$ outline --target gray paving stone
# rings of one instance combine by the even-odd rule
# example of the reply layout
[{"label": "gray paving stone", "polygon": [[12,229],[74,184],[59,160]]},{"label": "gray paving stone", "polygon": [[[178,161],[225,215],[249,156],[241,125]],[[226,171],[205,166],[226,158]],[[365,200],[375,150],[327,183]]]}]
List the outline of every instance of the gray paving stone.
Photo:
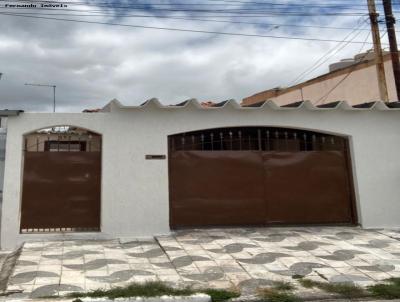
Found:
[{"label": "gray paving stone", "polygon": [[59,277],[59,275],[55,273],[51,272],[41,271],[28,271],[30,272],[19,273],[12,276],[9,281],[10,284],[16,284],[27,283],[39,277]]},{"label": "gray paving stone", "polygon": [[132,257],[147,258],[153,258],[158,257],[164,255],[164,253],[162,249],[158,248],[155,248],[148,251],[141,253],[130,253],[126,254]]},{"label": "gray paving stone", "polygon": [[352,283],[360,281],[371,281],[372,279],[366,276],[346,274],[341,274],[343,275],[337,275],[330,278],[329,281],[335,283]]},{"label": "gray paving stone", "polygon": [[238,258],[239,262],[253,264],[265,264],[274,262],[277,259],[281,257],[287,257],[291,256],[289,254],[279,253],[268,252],[266,253],[262,253],[258,254],[253,257],[249,259],[239,259]]},{"label": "gray paving stone", "polygon": [[328,243],[316,241],[304,241],[297,244],[299,245],[296,246],[287,246],[284,248],[291,250],[309,251],[317,249],[321,246],[327,245],[331,245]]},{"label": "gray paving stone", "polygon": [[369,240],[368,244],[361,244],[357,246],[359,246],[369,248],[378,248],[378,249],[387,247],[393,242],[389,240],[373,239],[374,240]]},{"label": "gray paving stone", "polygon": [[32,261],[22,260],[18,260],[16,264],[19,266],[37,266],[38,264],[38,262]]},{"label": "gray paving stone", "polygon": [[232,243],[232,244],[225,245],[222,249],[209,249],[209,251],[216,253],[237,253],[242,251],[246,248],[252,248],[257,247],[257,245],[251,244]]},{"label": "gray paving stone", "polygon": [[61,291],[69,291],[67,292],[74,291],[81,291],[84,289],[78,286],[61,284],[52,284],[50,285],[45,285],[40,287],[36,289],[30,294],[30,298],[36,298],[47,297],[57,295]]},{"label": "gray paving stone", "polygon": [[[173,258],[171,262],[172,266],[176,268],[180,268],[191,265],[195,261],[206,261],[211,260],[210,258],[201,256],[180,256],[182,257]],[[162,266],[165,267],[167,266]]]},{"label": "gray paving stone", "polygon": [[319,256],[319,257],[327,260],[340,261],[350,260],[354,258],[356,254],[364,254],[366,253],[361,251],[355,250],[336,250],[338,251],[334,251],[332,255],[324,256]]},{"label": "gray paving stone", "polygon": [[112,273],[108,276],[102,277],[89,277],[91,276],[85,277],[88,279],[105,283],[115,283],[128,281],[130,279],[135,276],[147,276],[154,275],[154,273],[148,271],[142,270],[122,270],[124,271],[120,271]]},{"label": "gray paving stone", "polygon": [[109,264],[124,264],[128,262],[120,260],[114,259],[97,259],[85,263],[83,264],[71,264],[67,265],[67,264],[62,265],[67,268],[79,271],[82,270],[94,270],[102,268]]},{"label": "gray paving stone", "polygon": [[274,282],[271,280],[263,279],[259,279],[253,278],[255,279],[251,279],[245,280],[239,283],[238,286],[243,294],[254,294],[257,290],[259,288],[266,287],[274,285]]},{"label": "gray paving stone", "polygon": [[58,260],[65,259],[74,259],[87,255],[101,254],[100,252],[87,250],[80,250],[76,251],[72,251],[57,255],[58,254],[48,255],[43,255],[44,258],[55,259],[60,259]]},{"label": "gray paving stone", "polygon": [[395,270],[395,266],[393,265],[381,265],[377,264],[379,265],[361,266],[356,266],[357,269],[369,271],[378,272],[389,272]]},{"label": "gray paving stone", "polygon": [[274,271],[275,273],[287,276],[294,276],[296,275],[301,276],[305,276],[313,272],[313,269],[318,268],[325,268],[328,266],[319,263],[305,262],[299,262],[290,266],[289,270],[278,271]]},{"label": "gray paving stone", "polygon": [[206,269],[203,273],[195,274],[189,274],[183,275],[183,277],[196,281],[203,281],[207,282],[222,279],[224,276],[224,274],[219,267],[213,267]]}]

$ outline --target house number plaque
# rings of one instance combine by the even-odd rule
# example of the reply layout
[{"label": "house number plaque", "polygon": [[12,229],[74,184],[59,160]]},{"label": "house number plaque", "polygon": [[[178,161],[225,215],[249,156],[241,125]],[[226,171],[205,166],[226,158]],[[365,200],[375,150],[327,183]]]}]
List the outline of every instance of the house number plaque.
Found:
[{"label": "house number plaque", "polygon": [[145,155],[145,159],[148,160],[162,160],[166,159],[166,155]]}]

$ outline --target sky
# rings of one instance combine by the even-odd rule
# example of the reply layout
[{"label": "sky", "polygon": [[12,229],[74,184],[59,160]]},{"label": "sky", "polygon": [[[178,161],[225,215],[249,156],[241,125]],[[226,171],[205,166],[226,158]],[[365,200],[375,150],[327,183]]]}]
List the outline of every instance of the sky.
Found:
[{"label": "sky", "polygon": [[[53,99],[52,88],[28,86],[24,83],[56,85],[57,112],[79,112],[87,108],[101,108],[114,98],[126,105],[138,105],[151,98],[158,98],[163,104],[173,104],[192,98],[202,101],[223,101],[229,99],[240,101],[245,97],[267,89],[291,85],[295,79],[325,55],[330,54],[319,66],[298,79],[302,81],[327,72],[329,64],[372,48],[365,1],[325,0],[199,0],[195,1],[159,0],[138,1],[134,0],[100,0],[14,1],[0,0],[0,101],[0,109],[21,109],[26,111],[43,112],[51,111]],[[208,33],[189,32],[110,25],[110,23],[139,26],[214,32]],[[41,9],[39,3],[68,5],[64,7]],[[36,4],[37,8],[9,8],[13,4]],[[346,43],[297,39],[299,38],[356,42]],[[242,34],[255,36],[222,35],[215,32]],[[381,3],[377,0],[378,10],[382,10]],[[382,41],[387,48],[385,35]],[[290,37],[296,39],[278,38],[273,37]],[[83,21],[73,22],[64,19]]]}]

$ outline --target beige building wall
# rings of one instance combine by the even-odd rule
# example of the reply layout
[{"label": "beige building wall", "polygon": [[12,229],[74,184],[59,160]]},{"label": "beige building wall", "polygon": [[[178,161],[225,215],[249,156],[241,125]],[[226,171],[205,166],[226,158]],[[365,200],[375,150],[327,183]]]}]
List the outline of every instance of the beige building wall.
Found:
[{"label": "beige building wall", "polygon": [[[267,100],[272,100],[280,105],[284,105],[298,101],[307,100],[311,101],[314,105],[319,105],[336,101],[344,100],[353,105],[367,102],[380,100],[376,68],[373,62],[369,61],[338,70],[297,85],[279,90],[269,90],[258,93],[243,100],[243,105],[248,105]],[[385,56],[385,60],[384,64],[389,98],[389,101],[397,101],[393,72],[391,61],[389,56]]]}]

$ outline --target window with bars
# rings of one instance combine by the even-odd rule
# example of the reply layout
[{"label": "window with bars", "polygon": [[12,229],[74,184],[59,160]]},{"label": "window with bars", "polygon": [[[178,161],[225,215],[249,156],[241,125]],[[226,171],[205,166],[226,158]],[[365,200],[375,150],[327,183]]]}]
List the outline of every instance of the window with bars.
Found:
[{"label": "window with bars", "polygon": [[44,151],[53,152],[75,152],[86,151],[86,142],[76,141],[45,141]]},{"label": "window with bars", "polygon": [[101,148],[101,135],[80,128],[67,126],[52,127],[54,128],[43,129],[28,134],[24,136],[24,151],[27,152],[100,152]]}]

